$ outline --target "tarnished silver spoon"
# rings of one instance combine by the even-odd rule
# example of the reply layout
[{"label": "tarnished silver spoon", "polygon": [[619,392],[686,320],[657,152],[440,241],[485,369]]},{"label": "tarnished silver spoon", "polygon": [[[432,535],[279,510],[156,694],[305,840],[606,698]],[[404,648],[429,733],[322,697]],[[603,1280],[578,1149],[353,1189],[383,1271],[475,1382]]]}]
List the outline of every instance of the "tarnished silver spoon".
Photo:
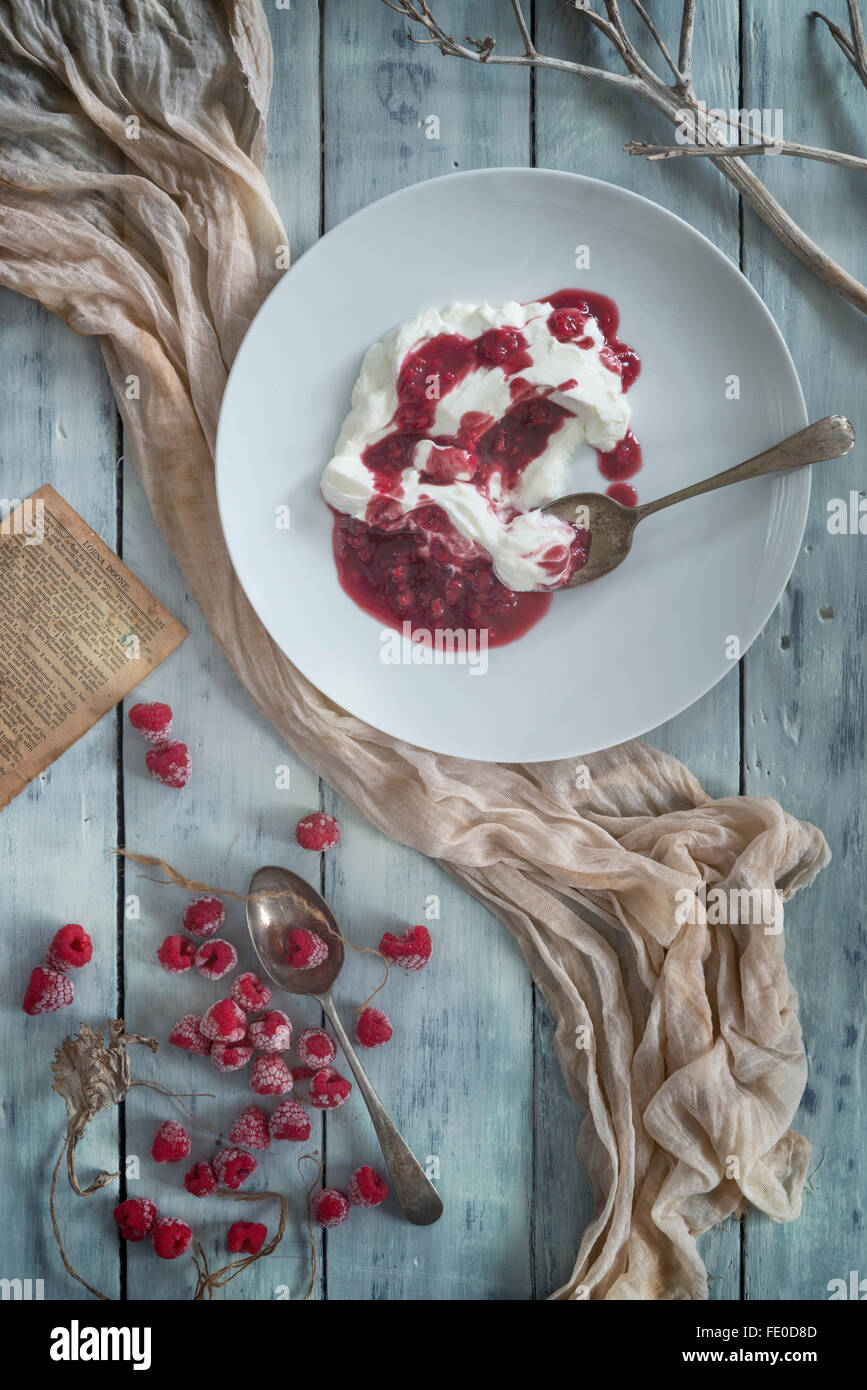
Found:
[{"label": "tarnished silver spoon", "polygon": [[626,506],[602,494],[587,492],[556,499],[541,510],[590,531],[590,553],[586,564],[574,574],[565,588],[578,587],[609,573],[619,566],[630,552],[635,528],[645,517],[684,500],[755,477],[793,470],[809,464],[844,456],[855,443],[855,428],[844,416],[834,415],[818,421],[741,464],[651,502],[635,507]]},{"label": "tarnished silver spoon", "polygon": [[[297,875],[279,866],[265,866],[254,872],[248,887],[247,922],[254,948],[265,973],[280,988],[290,993],[313,996],[320,1003],[342,1048],[370,1114],[393,1185],[394,1192],[407,1220],[416,1225],[426,1226],[438,1220],[443,1210],[442,1200],[382,1104],[366,1074],[336,1011],[331,990],[344,962],[344,943],[335,919],[323,897]],[[286,961],[288,932],[300,927],[319,935],[330,949],[327,959],[319,966],[304,970],[292,968]]]}]

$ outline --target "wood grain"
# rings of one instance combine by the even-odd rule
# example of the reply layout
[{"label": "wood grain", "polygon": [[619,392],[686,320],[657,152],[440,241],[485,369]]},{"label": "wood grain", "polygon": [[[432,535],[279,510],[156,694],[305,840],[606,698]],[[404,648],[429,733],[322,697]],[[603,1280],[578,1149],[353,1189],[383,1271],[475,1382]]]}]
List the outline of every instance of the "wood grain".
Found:
[{"label": "wood grain", "polygon": [[[112,711],[3,810],[3,928],[7,966],[6,1003],[0,1014],[0,1050],[6,1061],[0,1110],[0,1162],[9,1178],[5,1189],[14,1206],[5,1213],[0,1278],[43,1280],[45,1299],[87,1299],[91,1296],[64,1273],[47,1218],[48,1183],[65,1127],[64,1103],[50,1091],[52,1052],[82,1019],[94,1023],[115,1015],[116,1000],[116,868],[109,852],[115,841],[117,715]],[[116,549],[115,411],[96,343],[85,342],[33,301],[0,292],[0,339],[7,389],[0,418],[0,486],[5,497],[25,497],[49,481],[111,546]],[[94,942],[94,959],[75,981],[76,999],[70,1011],[27,1019],[19,1007],[31,969],[41,963],[54,931],[70,920],[84,925]],[[105,1198],[78,1199],[61,1179],[57,1204],[71,1258],[84,1277],[112,1295],[120,1289],[116,1239],[110,1223],[95,1216]],[[83,1172],[117,1168],[118,1117],[114,1113],[93,1124],[80,1154]]]},{"label": "wood grain", "polygon": [[[865,964],[864,836],[865,706],[864,638],[867,627],[862,536],[828,534],[828,500],[865,492],[864,358],[867,330],[863,317],[788,258],[779,256],[769,234],[747,209],[744,222],[745,270],[776,318],[793,355],[813,419],[835,410],[849,414],[862,438],[848,458],[813,467],[810,511],[802,551],[781,605],[745,659],[745,790],[776,797],[793,813],[822,827],[835,856],[830,866],[786,911],[787,963],[801,999],[801,1015],[809,1061],[809,1081],[795,1125],[814,1143],[813,1175],[799,1221],[785,1229],[751,1213],[745,1223],[746,1297],[824,1299],[829,1281],[864,1267],[863,1138],[865,1130],[863,973]],[[745,0],[749,36],[743,78],[746,105],[782,109],[786,136],[857,149],[867,113],[867,93],[824,30],[804,17],[792,26],[791,8],[777,0]],[[763,176],[810,232],[862,279],[867,266],[867,250],[857,229],[865,217],[865,186],[830,167],[771,159],[762,161]],[[790,40],[779,43],[788,24]]]}]

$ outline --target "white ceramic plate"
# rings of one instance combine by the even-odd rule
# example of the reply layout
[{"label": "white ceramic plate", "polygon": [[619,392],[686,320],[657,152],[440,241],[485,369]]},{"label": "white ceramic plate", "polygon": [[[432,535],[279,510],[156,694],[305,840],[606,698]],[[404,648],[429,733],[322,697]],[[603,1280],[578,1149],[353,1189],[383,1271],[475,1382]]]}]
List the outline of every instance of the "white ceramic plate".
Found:
[{"label": "white ceramic plate", "polygon": [[[237,574],[261,620],[288,657],[326,696],[381,730],[429,749],[475,759],[538,761],[594,751],[646,732],[696,701],[732,668],[731,637],[746,651],[774,609],[795,562],[807,514],[809,470],[774,480],[758,480],[683,504],[643,522],[625,566],[592,586],[556,595],[547,616],[521,640],[489,652],[484,676],[465,665],[384,665],[381,623],[361,611],[338,584],[332,549],[332,518],[319,493],[317,480],[333,449],[363,353],[384,332],[422,307],[458,300],[525,301],[574,285],[611,295],[621,310],[621,335],[642,356],[642,373],[630,396],[645,466],[634,482],[645,501],[749,457],[807,423],[804,402],[792,360],[773,319],[753,289],[726,257],[689,225],[651,202],[604,182],[569,174],[523,168],[461,173],[419,184],[372,204],[324,236],[281,280],[252,323],[231,372],[221,412],[217,453],[217,483],[222,524]],[[575,486],[605,488],[593,465]],[[275,526],[276,508],[289,503],[290,530]],[[589,247],[589,269],[575,269],[577,246]]]}]

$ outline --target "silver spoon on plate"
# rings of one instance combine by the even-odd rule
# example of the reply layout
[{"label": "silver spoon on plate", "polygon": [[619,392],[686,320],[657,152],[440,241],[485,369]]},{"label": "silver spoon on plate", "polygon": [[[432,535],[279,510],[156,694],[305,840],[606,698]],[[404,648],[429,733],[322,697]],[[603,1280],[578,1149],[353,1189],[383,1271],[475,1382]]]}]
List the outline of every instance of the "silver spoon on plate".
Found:
[{"label": "silver spoon on plate", "polygon": [[[415,1225],[426,1226],[438,1220],[443,1210],[441,1199],[383,1105],[368,1078],[337,1013],[331,991],[344,962],[344,942],[336,921],[323,897],[297,875],[279,866],[265,866],[256,871],[249,882],[246,912],[251,939],[262,968],[277,987],[289,993],[312,996],[319,1002],[345,1055],[371,1117],[393,1185],[394,1192],[407,1220]],[[324,963],[309,969],[295,969],[286,962],[288,932],[302,928],[315,934],[327,944],[329,953]]]},{"label": "silver spoon on plate", "polygon": [[601,493],[583,492],[559,498],[542,508],[543,512],[589,531],[591,537],[589,558],[584,566],[575,572],[564,588],[575,588],[608,574],[620,565],[630,552],[635,528],[645,517],[684,500],[755,477],[790,471],[813,463],[841,457],[850,451],[855,441],[854,427],[844,416],[833,415],[814,423],[759,454],[734,467],[643,505],[629,507]]}]

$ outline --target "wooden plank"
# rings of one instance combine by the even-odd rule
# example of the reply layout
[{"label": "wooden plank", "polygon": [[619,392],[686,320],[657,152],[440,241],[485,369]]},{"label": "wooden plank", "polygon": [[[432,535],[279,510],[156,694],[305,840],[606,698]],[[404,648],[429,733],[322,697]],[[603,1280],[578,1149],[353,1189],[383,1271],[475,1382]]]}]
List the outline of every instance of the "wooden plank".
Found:
[{"label": "wooden plank", "polygon": [[[0,1050],[11,1062],[0,1102],[0,1161],[6,1174],[29,1175],[31,1180],[9,1182],[17,1206],[5,1215],[1,1278],[42,1280],[45,1299],[80,1300],[91,1296],[64,1272],[48,1221],[48,1186],[65,1124],[64,1104],[51,1091],[52,1051],[84,1021],[96,1027],[116,1013],[116,881],[114,861],[106,854],[116,840],[116,715],[111,712],[9,805],[1,815],[4,848],[3,901],[5,955],[10,967],[10,1001],[0,1020]],[[0,348],[9,384],[0,418],[0,489],[7,498],[26,496],[50,481],[112,547],[116,547],[115,412],[96,343],[84,341],[32,301],[3,290],[0,294]],[[117,1241],[110,1215],[115,1187],[84,1202],[74,1197],[61,1174],[57,1207],[71,1259],[83,1276],[115,1297],[121,1280]],[[94,939],[94,959],[76,978],[74,1006],[55,1015],[26,1018],[18,1008],[32,967],[40,964],[53,933],[68,920],[82,923]],[[118,1118],[115,1112],[92,1124],[79,1158],[83,1175],[118,1167]]]},{"label": "wooden plank", "polygon": [[[671,161],[653,165],[627,156],[622,149],[627,140],[665,138],[669,127],[639,102],[627,101],[602,85],[583,82],[570,75],[540,70],[536,79],[535,149],[537,165],[577,172],[611,181],[662,204],[695,226],[734,260],[738,259],[738,199],[711,167],[694,168],[697,161]],[[555,1288],[570,1274],[580,1233],[592,1212],[592,1201],[576,1161],[571,1163],[579,1116],[568,1096],[551,1044],[553,1027],[541,999],[536,1054],[536,1265],[539,1290]],[[711,794],[726,795],[739,789],[739,706],[737,673],[733,672],[690,710],[647,735],[647,741],[678,757],[690,767]],[[696,25],[694,70],[697,90],[718,99],[723,92],[738,92],[738,0],[716,0],[700,9]],[[616,69],[617,60],[604,39],[565,6],[538,6],[535,42],[540,52]],[[732,1223],[701,1238],[700,1248],[711,1278],[712,1298],[738,1297],[739,1229]],[[681,0],[666,0],[653,6],[654,21],[670,46],[676,53]],[[521,51],[503,16],[494,32],[504,52]],[[640,34],[640,20],[631,14],[631,33]],[[641,45],[648,60],[654,55],[651,43]]]},{"label": "wooden plank", "polygon": [[[124,555],[191,630],[186,644],[133,698],[165,698],[175,710],[175,733],[191,747],[194,769],[190,785],[179,794],[152,782],[144,772],[144,745],[128,728],[124,736],[126,843],[131,849],[160,854],[193,877],[243,892],[251,873],[264,863],[280,863],[319,883],[319,859],[298,848],[292,831],[298,818],[319,803],[318,780],[292,754],[257,711],[223,659],[155,525],[134,470],[129,467],[124,478]],[[211,1091],[217,1098],[190,1102],[200,1115],[224,1134],[240,1110],[253,1102],[273,1111],[277,1101],[257,1099],[249,1090],[248,1071],[220,1076],[204,1060],[167,1047],[169,1027],[186,1011],[201,1011],[228,991],[228,985],[165,975],[155,962],[155,949],[166,933],[179,930],[186,894],[153,884],[131,866],[126,871],[126,892],[141,897],[141,920],[127,922],[125,962],[129,1025],[158,1036],[162,1046],[158,1063],[142,1063],[142,1070],[179,1092]],[[293,259],[319,234],[318,6],[303,2],[288,9],[266,6],[275,50],[275,78],[269,125],[268,177],[289,235]],[[257,1263],[219,1296],[226,1298],[301,1299],[308,1284],[310,1263],[302,1182],[296,1170],[297,1153],[321,1146],[320,1123],[316,1116],[311,1141],[305,1145],[276,1144],[260,1158],[260,1167],[249,1187],[284,1191],[291,1207],[287,1233],[275,1254]],[[154,1131],[161,1118],[184,1118],[170,1103],[142,1089],[128,1105],[128,1150],[140,1157],[142,1177],[135,1190],[154,1192],[160,1205],[189,1221],[203,1242],[211,1269],[226,1262],[225,1232],[233,1220],[251,1218],[249,1208],[196,1200],[181,1188],[187,1163],[159,1169],[148,1156]],[[188,1298],[195,1279],[190,1261],[167,1265],[138,1250],[129,1261],[130,1298]],[[230,905],[224,935],[238,947],[241,969],[256,968],[240,905]],[[297,1030],[319,1019],[316,1009],[275,994],[273,1005],[288,1012]],[[214,1145],[209,1135],[190,1126],[194,1158],[209,1157]],[[273,1229],[278,1209],[272,1204],[256,1217]]]},{"label": "wooden plank", "polygon": [[[442,916],[429,924],[436,942],[436,958],[424,976],[390,982],[383,1005],[395,1024],[395,1039],[380,1053],[370,1054],[371,1074],[422,1158],[438,1157],[445,1214],[435,1228],[414,1232],[395,1212],[355,1213],[349,1223],[326,1238],[328,1298],[464,1299],[527,1298],[532,1292],[530,1257],[532,996],[526,969],[507,935],[486,910],[452,884],[435,866],[375,833],[328,793],[328,801],[345,827],[340,854],[326,857],[326,894],[349,935],[361,945],[375,945],[384,929],[420,921],[426,896],[439,896]],[[396,188],[458,169],[529,162],[529,83],[527,73],[469,69],[406,42],[404,21],[382,5],[359,7],[326,4],[324,43],[325,103],[325,206],[327,227]],[[356,1099],[327,1121],[327,1181],[342,1185],[357,1164],[376,1160],[375,1139]],[[463,32],[489,33],[503,10],[498,3],[442,6],[443,16]],[[361,1002],[377,970],[364,958],[349,961],[338,996],[348,1004]],[[431,115],[439,121],[439,139],[426,139],[425,121]]]},{"label": "wooden plank", "polygon": [[[814,467],[810,511],[802,552],[782,603],[745,661],[746,790],[778,798],[789,811],[822,827],[836,858],[815,884],[786,909],[787,963],[800,998],[810,1077],[794,1126],[811,1138],[814,1172],[799,1221],[787,1229],[751,1214],[746,1224],[747,1293],[750,1298],[825,1299],[829,1281],[864,1267],[862,1154],[866,1104],[858,1079],[864,1059],[864,866],[865,702],[864,637],[867,620],[863,581],[864,537],[828,534],[828,502],[864,491],[863,318],[788,256],[747,208],[744,223],[746,271],[779,323],[799,371],[811,418],[838,411],[850,414],[863,435],[849,459]],[[745,0],[745,19],[751,39],[744,72],[744,105],[783,111],[785,137],[841,149],[857,149],[856,131],[867,116],[867,94],[824,29],[800,14],[793,27],[791,8],[777,0]],[[813,238],[863,280],[867,275],[860,182],[829,166],[771,157],[755,167]]]}]

